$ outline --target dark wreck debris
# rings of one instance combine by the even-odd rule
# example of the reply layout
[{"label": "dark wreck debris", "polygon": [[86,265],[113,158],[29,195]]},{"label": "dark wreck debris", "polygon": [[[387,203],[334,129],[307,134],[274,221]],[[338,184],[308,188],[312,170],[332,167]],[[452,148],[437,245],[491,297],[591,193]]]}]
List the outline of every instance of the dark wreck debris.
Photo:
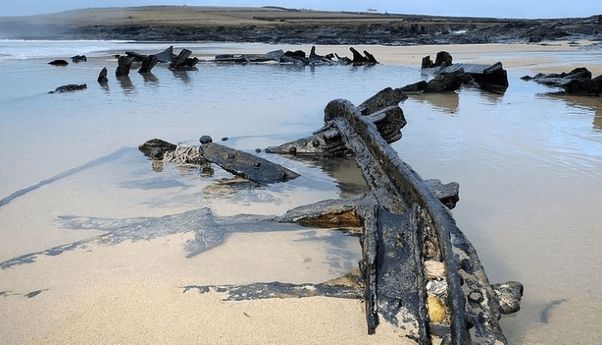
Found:
[{"label": "dark wreck debris", "polygon": [[262,283],[255,283],[247,285],[210,285],[204,286],[196,285],[182,286],[183,294],[191,290],[195,290],[201,294],[213,291],[226,294],[225,301],[233,301],[250,300],[274,298],[290,298],[313,297],[320,296],[337,298],[360,299],[363,293],[363,286],[359,271],[354,271],[342,277],[333,279],[322,283],[314,284],[296,284],[276,282]]},{"label": "dark wreck debris", "polygon": [[532,80],[538,83],[550,86],[563,88],[565,94],[584,96],[598,96],[602,95],[602,75],[592,78],[592,74],[588,69],[581,67],[573,70],[568,73],[555,73],[547,74],[539,73],[532,77],[528,76],[521,77],[524,80]]},{"label": "dark wreck debris", "polygon": [[425,81],[420,81],[416,83],[407,85],[401,88],[401,90],[407,93],[431,93],[448,92],[458,90],[462,85],[467,84],[473,81],[472,77],[462,71],[458,71],[453,73],[438,74],[432,79],[427,82]]},{"label": "dark wreck debris", "polygon": [[67,61],[60,59],[58,60],[54,60],[48,63],[49,65],[58,66],[67,66],[69,63]]},{"label": "dark wreck debris", "polygon": [[159,61],[154,55],[152,55],[145,57],[142,61],[141,67],[138,71],[138,73],[142,74],[146,74],[151,73],[152,70],[156,65]]},{"label": "dark wreck debris", "polygon": [[178,55],[171,61],[170,68],[171,70],[180,71],[192,70],[196,70],[196,65],[199,61],[197,57],[191,58],[189,57],[193,52],[187,49],[182,49]]},{"label": "dark wreck debris", "polygon": [[368,65],[377,64],[378,62],[374,57],[373,55],[366,51],[365,50],[363,55],[353,47],[349,48],[353,55],[352,61],[353,65]]},{"label": "dark wreck debris", "polygon": [[523,285],[519,282],[514,281],[510,281],[505,283],[491,285],[494,291],[498,298],[498,302],[500,313],[505,314],[511,314],[516,312],[520,310],[520,301],[523,294]]},{"label": "dark wreck debris", "polygon": [[331,53],[324,55],[320,55],[316,53],[316,47],[313,45],[308,56],[303,50],[290,51],[276,50],[268,52],[264,54],[223,54],[215,56],[213,62],[220,63],[236,63],[240,64],[255,63],[274,62],[282,64],[291,64],[299,66],[314,65],[327,65],[340,64],[347,65],[351,64],[358,65],[370,65],[379,63],[373,55],[366,51],[362,54],[352,47],[350,49],[354,55],[354,60],[345,57],[341,57],[337,54]]},{"label": "dark wreck debris", "polygon": [[122,56],[118,58],[118,66],[116,70],[116,77],[118,78],[123,77],[127,77],[128,76],[133,62],[134,62],[134,58],[126,56]]},{"label": "dark wreck debris", "polygon": [[102,67],[104,68],[101,70],[97,79],[97,82],[102,85],[106,85],[108,82],[109,81],[107,76],[108,72],[106,67]]},{"label": "dark wreck debris", "polygon": [[63,93],[77,91],[87,89],[87,85],[85,84],[68,84],[56,88],[54,91],[50,91],[47,93],[51,94],[58,93]]},{"label": "dark wreck debris", "polygon": [[75,63],[85,62],[87,61],[87,57],[84,55],[76,55],[72,57],[71,58],[72,62]]},{"label": "dark wreck debris", "polygon": [[[395,142],[401,138],[401,129],[405,126],[406,122],[401,109],[398,104],[408,97],[399,89],[385,88],[361,104],[358,108],[367,120],[375,124],[387,142]],[[324,127],[317,131],[311,136],[280,145],[266,148],[265,151],[271,153],[301,155],[344,156],[350,153],[338,130],[329,124],[330,120],[325,113],[325,123]]]},{"label": "dark wreck debris", "polygon": [[433,62],[430,58],[430,56],[425,56],[422,60],[421,68],[424,69],[443,66],[444,67],[449,66],[453,64],[453,59],[450,53],[445,51],[441,51],[437,53],[435,62]]},{"label": "dark wreck debris", "polygon": [[174,57],[173,48],[173,46],[171,46],[159,53],[148,55],[138,53],[130,51],[126,51],[125,54],[129,57],[133,58],[135,62],[143,62],[145,58],[150,57],[148,56],[153,56],[160,62],[166,63],[167,62],[171,62]]},{"label": "dark wreck debris", "polygon": [[199,148],[189,145],[175,145],[159,139],[152,139],[139,146],[140,151],[155,162],[170,162],[176,165],[188,165],[201,168],[201,170],[208,170],[210,163],[214,163],[223,169],[235,175],[259,184],[269,184],[288,181],[300,177],[298,174],[277,164],[260,157],[238,150],[214,143],[210,136],[204,135],[199,140],[201,144]]},{"label": "dark wreck debris", "polygon": [[[467,64],[463,63],[457,64],[453,64],[451,55],[446,52],[439,52],[437,55],[437,60],[434,64],[428,56],[422,59],[422,70],[424,74],[444,75],[448,74],[457,75],[465,74],[471,77],[478,86],[486,90],[500,93],[505,91],[509,85],[507,76],[507,72],[503,67],[501,61],[492,65],[478,64]],[[471,80],[464,78],[463,80],[465,83]]]},{"label": "dark wreck debris", "polygon": [[210,162],[218,165],[225,170],[241,177],[260,184],[270,184],[280,182],[285,182],[299,177],[300,175],[279,165],[257,156],[221,145],[210,142],[200,145],[199,152],[203,158]]}]

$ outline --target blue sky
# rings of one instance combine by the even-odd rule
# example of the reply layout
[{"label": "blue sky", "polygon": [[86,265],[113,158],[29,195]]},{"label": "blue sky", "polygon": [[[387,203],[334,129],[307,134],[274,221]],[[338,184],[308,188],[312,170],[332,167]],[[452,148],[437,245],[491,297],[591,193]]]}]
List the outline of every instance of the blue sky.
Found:
[{"label": "blue sky", "polygon": [[363,11],[373,8],[383,12],[395,13],[461,16],[504,17],[521,18],[580,17],[585,17],[602,13],[602,0],[575,0],[571,1],[541,0],[482,0],[478,1],[470,0],[367,0],[363,1],[345,0],[294,0],[290,1],[270,0],[205,1],[199,0],[16,0],[3,0],[0,6],[0,16],[26,15],[55,12],[71,9],[91,7],[121,7],[147,5],[191,5],[205,6],[209,5],[226,6],[264,6],[269,5],[293,8],[307,8],[311,9]]}]

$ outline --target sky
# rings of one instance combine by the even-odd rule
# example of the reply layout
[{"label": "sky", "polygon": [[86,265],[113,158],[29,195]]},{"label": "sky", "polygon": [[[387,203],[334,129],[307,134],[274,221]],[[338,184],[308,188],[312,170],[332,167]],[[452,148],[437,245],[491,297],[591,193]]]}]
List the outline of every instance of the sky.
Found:
[{"label": "sky", "polygon": [[299,8],[325,10],[365,11],[370,8],[389,13],[441,15],[454,16],[500,17],[509,18],[548,18],[571,17],[588,17],[593,15],[602,14],[602,0],[452,0],[364,0],[360,1],[350,0],[243,0],[221,1],[185,0],[12,0],[1,0],[0,11],[0,16],[16,16],[57,12],[72,9],[95,7],[123,7],[147,5],[177,5],[200,6],[278,6],[290,8]]}]

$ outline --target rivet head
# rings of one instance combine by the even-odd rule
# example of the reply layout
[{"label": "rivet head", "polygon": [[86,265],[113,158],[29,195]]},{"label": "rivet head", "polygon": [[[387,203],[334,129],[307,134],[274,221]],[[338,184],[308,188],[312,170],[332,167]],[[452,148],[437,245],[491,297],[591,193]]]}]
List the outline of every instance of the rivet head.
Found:
[{"label": "rivet head", "polygon": [[255,168],[259,168],[261,166],[261,162],[255,162],[254,165]]},{"label": "rivet head", "polygon": [[200,137],[199,141],[201,144],[205,144],[212,143],[212,139],[211,137],[207,135],[204,135]]},{"label": "rivet head", "polygon": [[228,153],[228,156],[226,156],[230,159],[234,159],[235,158],[235,154],[233,153]]}]

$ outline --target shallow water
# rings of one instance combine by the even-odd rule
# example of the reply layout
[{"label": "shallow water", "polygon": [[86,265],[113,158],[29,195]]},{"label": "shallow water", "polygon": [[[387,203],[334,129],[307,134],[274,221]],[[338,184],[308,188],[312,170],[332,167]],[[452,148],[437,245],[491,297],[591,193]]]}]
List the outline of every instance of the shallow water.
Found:
[{"label": "shallow water", "polygon": [[[298,205],[349,194],[362,180],[353,163],[343,162],[324,169],[314,164],[272,155],[268,157],[303,175],[291,182],[254,190],[229,188],[219,182],[231,175],[218,169],[212,179],[168,167],[162,173],[153,172],[149,163],[135,147],[151,137],[194,143],[205,133],[215,138],[228,137],[227,145],[250,151],[304,136],[322,125],[322,108],[333,98],[346,98],[357,104],[387,86],[398,87],[421,79],[418,68],[381,65],[357,68],[346,66],[306,68],[272,65],[241,66],[201,64],[197,72],[173,73],[164,66],[155,67],[153,76],[144,78],[133,71],[129,81],[117,81],[113,77],[115,62],[109,54],[137,47],[141,50],[163,49],[161,44],[138,45],[122,42],[87,42],[84,50],[82,42],[0,42],[8,56],[0,60],[0,147],[6,152],[0,171],[0,199],[44,181],[36,188],[7,200],[0,208],[0,260],[102,234],[97,230],[66,230],[56,217],[65,215],[123,218],[172,214],[209,206],[219,215],[242,213],[279,214]],[[471,89],[461,90],[458,94],[415,96],[401,104],[408,122],[402,139],[393,146],[422,177],[460,182],[462,199],[453,213],[461,229],[474,244],[492,281],[519,280],[526,286],[521,311],[502,322],[511,344],[597,344],[598,319],[602,316],[602,280],[600,276],[602,237],[599,212],[602,208],[602,98],[545,96],[548,88],[518,79],[530,70],[509,70],[511,88],[502,96]],[[96,265],[84,269],[111,280],[125,272],[162,272],[167,280],[191,284],[247,283],[264,279],[298,282],[321,281],[341,275],[353,268],[360,256],[357,240],[342,234],[309,229],[282,234],[231,234],[222,248],[185,260],[182,248],[187,237],[164,236],[151,241],[153,248],[169,247],[180,267],[175,272],[158,260],[145,264],[140,243],[123,243],[107,248],[97,245],[0,271],[0,290],[28,292],[53,287],[34,298],[50,295],[65,285],[77,290],[96,280],[70,270],[73,260]],[[46,64],[51,59],[85,52],[91,57],[88,62],[55,68]],[[194,51],[241,52],[250,45],[197,44],[188,45]],[[67,83],[88,83],[87,91],[49,95],[50,90]],[[110,82],[106,90],[95,82],[101,67],[108,66]],[[580,61],[592,61],[600,52],[571,53]],[[16,306],[0,298],[0,310],[13,313]],[[263,246],[252,256],[232,256],[255,249],[253,244]],[[268,247],[271,240],[287,249],[282,253]],[[260,270],[274,261],[281,263],[278,270]],[[207,267],[211,260],[226,260],[227,264]],[[15,341],[27,336],[11,329]],[[44,280],[33,276],[40,270],[47,272]],[[4,320],[0,328],[8,332],[10,324]],[[26,44],[30,52],[15,53]]]}]

